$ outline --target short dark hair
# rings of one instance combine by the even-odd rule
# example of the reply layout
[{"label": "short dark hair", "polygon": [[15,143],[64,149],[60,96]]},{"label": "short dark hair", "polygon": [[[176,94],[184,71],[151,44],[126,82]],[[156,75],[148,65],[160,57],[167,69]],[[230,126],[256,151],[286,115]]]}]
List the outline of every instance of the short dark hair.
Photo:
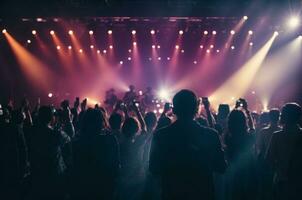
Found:
[{"label": "short dark hair", "polygon": [[284,124],[294,124],[299,123],[300,117],[301,119],[302,111],[301,106],[299,104],[295,103],[288,103],[284,105],[281,112],[281,123]]},{"label": "short dark hair", "polygon": [[173,97],[173,109],[174,115],[175,113],[177,117],[186,118],[194,118],[194,116],[197,112],[198,105],[198,101],[196,96],[193,91],[185,89],[180,91]]},{"label": "short dark hair", "polygon": [[53,118],[54,114],[53,108],[50,106],[41,106],[38,113],[38,119],[40,123],[45,124],[49,124],[47,123],[51,122],[52,118]]},{"label": "short dark hair", "polygon": [[121,127],[122,122],[123,118],[122,120],[122,115],[118,113],[112,113],[109,119],[109,122],[110,128],[114,130],[122,128]]},{"label": "short dark hair", "polygon": [[272,108],[269,112],[269,118],[271,123],[277,123],[279,121],[280,117],[280,113],[279,109],[275,108],[273,110]]},{"label": "short dark hair", "polygon": [[127,138],[131,138],[131,137],[135,136],[135,135],[139,130],[139,124],[136,118],[130,117],[128,118],[124,121],[124,123],[122,127],[122,132]]},{"label": "short dark hair", "polygon": [[153,112],[150,112],[146,113],[146,114],[144,118],[146,125],[148,129],[153,128],[156,126],[157,120],[156,114]]}]

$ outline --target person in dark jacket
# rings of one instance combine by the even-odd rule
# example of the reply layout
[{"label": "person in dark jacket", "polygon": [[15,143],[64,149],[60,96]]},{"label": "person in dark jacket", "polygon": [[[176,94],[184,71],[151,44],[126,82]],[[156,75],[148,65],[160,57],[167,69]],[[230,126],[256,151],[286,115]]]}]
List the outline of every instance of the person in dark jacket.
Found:
[{"label": "person in dark jacket", "polygon": [[194,119],[198,106],[198,101],[196,96],[191,90],[182,90],[173,97],[173,111],[177,117],[177,121],[165,128],[159,129],[154,135],[151,148],[150,162],[149,166],[151,173],[159,175],[162,183],[162,200],[195,199],[214,200],[214,195],[213,172],[224,172],[226,165],[219,138],[216,131],[212,129],[201,127]]}]

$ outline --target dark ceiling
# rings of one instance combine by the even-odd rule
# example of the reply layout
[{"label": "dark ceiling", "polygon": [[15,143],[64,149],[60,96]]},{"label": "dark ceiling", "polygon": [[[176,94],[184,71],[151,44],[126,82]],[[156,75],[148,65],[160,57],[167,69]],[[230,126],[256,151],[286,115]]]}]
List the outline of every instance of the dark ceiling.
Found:
[{"label": "dark ceiling", "polygon": [[0,18],[35,17],[44,16],[55,17],[59,16],[64,17],[111,16],[197,16],[201,17],[208,16],[241,16],[245,14],[258,14],[267,12],[267,9],[272,10],[275,14],[285,9],[289,10],[295,7],[301,7],[302,1],[300,0],[51,0],[53,1],[45,0],[0,0]]}]

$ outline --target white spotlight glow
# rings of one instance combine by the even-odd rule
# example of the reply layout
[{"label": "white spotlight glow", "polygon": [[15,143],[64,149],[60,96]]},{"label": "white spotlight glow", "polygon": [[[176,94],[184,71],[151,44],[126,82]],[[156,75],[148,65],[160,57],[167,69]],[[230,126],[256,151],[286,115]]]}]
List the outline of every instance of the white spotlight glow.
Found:
[{"label": "white spotlight glow", "polygon": [[243,19],[246,20],[248,19],[248,16],[244,16]]},{"label": "white spotlight glow", "polygon": [[154,45],[152,45],[152,49],[155,49],[156,46]]},{"label": "white spotlight glow", "polygon": [[69,45],[68,48],[70,51],[72,48],[72,46]]},{"label": "white spotlight glow", "polygon": [[89,32],[89,35],[93,35],[93,31],[91,29]]},{"label": "white spotlight glow", "polygon": [[167,60],[170,60],[170,57],[167,57]]},{"label": "white spotlight glow", "polygon": [[200,48],[203,49],[205,47],[202,45],[200,45]]},{"label": "white spotlight glow", "polygon": [[279,32],[275,31],[274,34],[274,36],[278,36],[279,34]]},{"label": "white spotlight glow", "polygon": [[252,29],[251,31],[250,29],[248,32],[249,35],[252,35],[253,33]]},{"label": "white spotlight glow", "polygon": [[37,31],[36,33],[36,30],[32,30],[32,34],[35,35],[36,35]]},{"label": "white spotlight glow", "polygon": [[123,63],[123,61],[118,62],[122,65]]},{"label": "white spotlight glow", "polygon": [[62,48],[59,46],[60,45],[56,46],[57,50],[60,50]]},{"label": "white spotlight glow", "polygon": [[28,39],[27,42],[29,45],[31,42],[31,40]]},{"label": "white spotlight glow", "polygon": [[293,16],[291,17],[290,17],[287,23],[290,28],[295,28],[299,26],[300,24],[300,20],[298,16]]},{"label": "white spotlight glow", "polygon": [[103,53],[106,54],[107,52],[107,50],[103,50]]},{"label": "white spotlight glow", "polygon": [[176,45],[175,48],[178,49],[179,49],[179,45]]},{"label": "white spotlight glow", "polygon": [[205,30],[204,33],[204,35],[208,35],[208,31]]},{"label": "white spotlight glow", "polygon": [[234,29],[233,31],[232,29],[230,32],[231,35],[234,35],[235,33]]},{"label": "white spotlight glow", "polygon": [[133,46],[136,46],[137,44],[137,42],[133,42]]},{"label": "white spotlight glow", "polygon": [[81,49],[79,49],[79,53],[83,53],[83,50]]},{"label": "white spotlight glow", "polygon": [[184,32],[182,31],[184,30],[180,30],[179,33],[179,35],[183,35]]},{"label": "white spotlight glow", "polygon": [[195,64],[196,66],[197,62],[196,60],[192,62],[194,63],[192,64]]},{"label": "white spotlight glow", "polygon": [[94,45],[90,45],[90,48],[93,49],[94,47]]},{"label": "white spotlight glow", "polygon": [[52,29],[50,32],[51,35],[54,35],[55,33]]},{"label": "white spotlight glow", "polygon": [[113,49],[113,45],[111,45],[110,44],[109,49]]},{"label": "white spotlight glow", "polygon": [[128,57],[128,60],[131,61],[131,57]]},{"label": "white spotlight glow", "polygon": [[110,35],[113,33],[112,30],[108,30],[107,34],[108,33]]},{"label": "white spotlight glow", "polygon": [[249,46],[253,46],[253,42],[251,42],[250,41]]},{"label": "white spotlight glow", "polygon": [[231,49],[234,50],[235,48],[235,46],[231,46]]},{"label": "white spotlight glow", "polygon": [[155,34],[155,30],[151,30],[150,32],[153,36]]},{"label": "white spotlight glow", "polygon": [[213,32],[212,30],[212,34],[215,35],[218,33],[214,30]]},{"label": "white spotlight glow", "polygon": [[159,45],[157,45],[157,48],[160,49],[162,47]]},{"label": "white spotlight glow", "polygon": [[73,35],[73,31],[71,30],[68,31],[69,35]]},{"label": "white spotlight glow", "polygon": [[136,34],[136,30],[132,30],[131,34],[132,32],[132,35],[135,35]]},{"label": "white spotlight glow", "polygon": [[3,34],[7,32],[6,28],[5,30],[4,28],[2,31]]},{"label": "white spotlight glow", "polygon": [[168,100],[170,97],[170,95],[167,89],[163,88],[161,89],[160,89],[158,93],[158,97],[161,99]]},{"label": "white spotlight glow", "polygon": [[48,97],[51,98],[53,97],[53,95],[50,91],[50,93],[48,93]]}]

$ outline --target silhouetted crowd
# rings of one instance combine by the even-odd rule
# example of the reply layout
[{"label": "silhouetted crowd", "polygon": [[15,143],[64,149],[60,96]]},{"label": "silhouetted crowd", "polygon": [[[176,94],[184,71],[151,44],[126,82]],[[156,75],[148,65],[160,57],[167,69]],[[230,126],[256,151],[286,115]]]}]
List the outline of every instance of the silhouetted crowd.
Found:
[{"label": "silhouetted crowd", "polygon": [[166,102],[162,113],[143,111],[137,103],[126,103],[116,100],[109,111],[99,105],[92,108],[87,105],[87,100],[76,99],[72,107],[67,99],[58,107],[37,104],[31,109],[29,103],[25,98],[19,108],[10,104],[0,106],[0,200],[42,200],[46,199],[71,200],[89,199],[96,200],[182,200],[186,199],[219,200],[279,200],[287,199],[291,200],[302,199],[302,129],[300,128],[302,112],[301,107],[295,103],[287,103],[280,109],[275,109],[259,114],[250,112],[247,101],[243,99],[236,100],[236,106],[232,109],[227,104],[220,104],[217,114],[213,112],[208,98],[198,99],[191,90],[181,90],[174,96],[172,104]]}]

